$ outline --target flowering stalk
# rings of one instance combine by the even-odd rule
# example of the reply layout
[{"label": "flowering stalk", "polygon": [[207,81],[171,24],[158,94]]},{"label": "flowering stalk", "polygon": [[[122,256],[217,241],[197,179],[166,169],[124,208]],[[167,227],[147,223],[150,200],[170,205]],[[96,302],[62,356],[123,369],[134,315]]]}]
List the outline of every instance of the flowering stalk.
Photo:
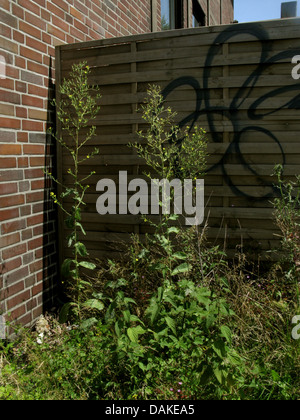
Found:
[{"label": "flowering stalk", "polygon": [[[81,268],[93,270],[97,267],[89,262],[81,260],[89,255],[88,254],[86,247],[79,239],[79,234],[87,235],[81,223],[81,216],[82,208],[85,204],[84,199],[85,194],[89,187],[85,182],[96,172],[91,172],[88,176],[80,177],[80,165],[84,162],[100,152],[96,147],[91,154],[83,155],[83,148],[91,139],[95,135],[96,127],[92,126],[83,140],[81,138],[82,129],[88,127],[90,122],[95,118],[100,108],[96,105],[101,96],[97,87],[89,87],[88,81],[88,77],[90,73],[90,69],[85,62],[73,66],[69,78],[64,80],[60,88],[60,92],[62,99],[59,105],[54,99],[54,105],[56,105],[57,115],[60,122],[63,136],[59,137],[53,135],[63,148],[66,149],[71,157],[72,164],[67,173],[73,178],[73,186],[67,186],[63,185],[50,174],[48,174],[54,181],[60,185],[62,192],[59,198],[53,193],[51,195],[55,204],[57,204],[66,216],[65,223],[67,227],[71,232],[67,239],[68,241],[68,247],[72,248],[73,258],[64,260],[62,267],[62,276],[72,279],[73,302],[68,304],[68,308],[72,307],[80,320],[81,294],[87,283],[82,280],[80,273]],[[64,201],[66,198],[71,198],[73,204],[70,210],[64,206]],[[65,141],[64,138],[71,139]],[[90,95],[93,91],[94,95]]]}]

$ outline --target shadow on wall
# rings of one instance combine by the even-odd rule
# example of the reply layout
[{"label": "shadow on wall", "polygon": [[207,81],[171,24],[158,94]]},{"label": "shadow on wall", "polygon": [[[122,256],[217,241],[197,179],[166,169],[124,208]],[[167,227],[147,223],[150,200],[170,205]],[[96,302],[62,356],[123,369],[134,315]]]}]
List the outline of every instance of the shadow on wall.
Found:
[{"label": "shadow on wall", "polygon": [[44,214],[43,231],[43,312],[50,311],[57,306],[58,288],[58,259],[57,255],[58,247],[58,237],[57,233],[58,229],[57,214],[57,210],[49,193],[55,192],[56,186],[48,174],[49,171],[56,179],[56,142],[49,130],[56,132],[56,118],[55,107],[52,100],[55,99],[55,85],[52,78],[52,60],[50,56],[49,73],[48,96],[46,133],[45,146],[45,158],[44,201],[44,206],[43,210]]}]

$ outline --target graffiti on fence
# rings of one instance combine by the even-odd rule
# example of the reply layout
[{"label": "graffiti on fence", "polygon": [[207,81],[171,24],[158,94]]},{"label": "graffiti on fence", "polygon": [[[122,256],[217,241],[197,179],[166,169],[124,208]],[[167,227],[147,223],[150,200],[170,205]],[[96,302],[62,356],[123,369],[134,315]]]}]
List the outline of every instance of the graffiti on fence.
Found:
[{"label": "graffiti on fence", "polygon": [[[247,132],[263,134],[268,137],[268,141],[274,143],[278,149],[281,162],[276,162],[286,165],[286,156],[282,145],[274,133],[259,124],[264,118],[284,109],[295,109],[300,110],[300,82],[272,90],[254,101],[247,110],[249,125],[242,128],[237,115],[246,100],[251,100],[251,94],[256,87],[261,86],[258,82],[263,75],[267,75],[268,69],[275,64],[289,59],[291,66],[290,77],[297,81],[300,77],[298,73],[299,65],[294,66],[300,61],[299,49],[291,49],[277,53],[271,56],[268,44],[269,39],[268,32],[259,24],[255,25],[251,24],[243,26],[243,33],[250,35],[259,41],[261,46],[260,62],[246,79],[243,84],[237,91],[229,106],[212,106],[211,101],[209,83],[214,62],[214,58],[219,54],[223,54],[223,45],[241,34],[241,28],[234,30],[230,27],[217,36],[207,55],[202,82],[193,77],[181,77],[171,82],[162,92],[165,100],[175,90],[183,86],[190,86],[196,93],[195,110],[179,122],[179,127],[189,126],[191,131],[202,115],[206,115],[213,142],[219,143],[223,142],[223,133],[218,132],[215,119],[217,115],[224,117],[231,122],[233,129],[233,139],[219,162],[207,170],[212,171],[217,167],[221,167],[225,182],[237,196],[243,196],[250,199],[263,200],[273,195],[275,191],[272,183],[263,178],[242,153],[242,140]],[[234,152],[236,163],[244,166],[256,177],[258,185],[270,187],[269,193],[259,197],[245,193],[240,186],[236,185],[231,174],[227,171],[227,166]],[[270,99],[282,98],[283,94],[291,94],[292,98],[274,109],[263,112],[263,104]]]}]

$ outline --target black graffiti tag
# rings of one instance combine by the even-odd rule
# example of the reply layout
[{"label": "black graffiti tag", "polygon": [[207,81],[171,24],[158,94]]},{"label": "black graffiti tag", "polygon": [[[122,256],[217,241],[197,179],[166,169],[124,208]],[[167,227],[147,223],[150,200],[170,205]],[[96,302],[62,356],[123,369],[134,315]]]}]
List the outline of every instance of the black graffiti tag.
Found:
[{"label": "black graffiti tag", "polygon": [[[300,82],[272,90],[254,101],[248,108],[247,115],[249,122],[249,126],[241,127],[238,117],[238,112],[247,99],[251,101],[251,94],[253,90],[257,86],[261,76],[268,73],[268,69],[275,64],[288,59],[291,63],[294,56],[299,54],[299,49],[290,49],[270,56],[270,50],[268,44],[270,39],[266,30],[259,24],[246,24],[236,30],[231,26],[218,35],[209,50],[206,60],[202,81],[198,81],[195,77],[181,77],[171,82],[162,92],[165,100],[172,92],[182,86],[188,86],[192,88],[196,95],[195,110],[179,122],[180,128],[189,125],[191,131],[202,115],[206,115],[213,142],[218,143],[223,142],[216,128],[216,116],[221,115],[231,122],[233,129],[233,138],[226,151],[218,163],[209,168],[208,172],[213,170],[217,167],[221,167],[225,182],[237,196],[243,196],[250,199],[263,200],[271,196],[275,193],[273,185],[261,176],[253,166],[246,160],[241,148],[243,137],[250,131],[255,139],[255,133],[264,134],[269,141],[277,146],[280,162],[284,167],[286,163],[286,157],[283,147],[274,133],[258,124],[266,117],[284,109],[295,109],[300,110]],[[214,58],[219,54],[223,54],[223,45],[242,33],[249,35],[260,42],[261,47],[260,60],[256,68],[246,79],[235,95],[228,107],[222,106],[212,106],[210,90],[208,84],[214,63]],[[269,193],[259,197],[244,192],[240,186],[235,185],[233,178],[228,172],[226,167],[234,153],[235,162],[247,168],[256,178],[258,185],[270,187]],[[284,94],[293,94],[292,98],[271,111],[260,112],[265,101],[283,97]]]}]

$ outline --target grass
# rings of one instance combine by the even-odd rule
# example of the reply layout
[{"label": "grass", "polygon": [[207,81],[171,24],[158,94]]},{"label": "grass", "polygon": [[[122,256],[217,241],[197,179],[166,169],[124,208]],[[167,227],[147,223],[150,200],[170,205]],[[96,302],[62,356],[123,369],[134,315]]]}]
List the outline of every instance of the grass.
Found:
[{"label": "grass", "polygon": [[[288,284],[284,278],[285,273],[280,265],[272,266],[262,274],[249,269],[244,256],[240,254],[235,262],[223,262],[214,268],[214,275],[205,279],[215,296],[211,301],[216,303],[225,298],[231,312],[221,320],[217,318],[210,328],[195,323],[195,310],[192,314],[194,302],[185,300],[184,305],[190,305],[184,316],[190,317],[185,327],[198,345],[188,341],[188,335],[183,332],[172,333],[172,327],[162,334],[167,325],[159,326],[167,315],[174,317],[170,292],[156,323],[150,325],[145,309],[150,307],[151,297],[149,272],[143,270],[144,274],[134,284],[139,287],[139,293],[129,283],[118,286],[114,279],[122,273],[125,278],[130,272],[130,262],[125,270],[124,264],[109,266],[95,279],[95,287],[104,290],[103,281],[104,271],[107,280],[116,287],[107,289],[106,313],[98,312],[86,314],[86,320],[95,315],[93,326],[89,327],[60,324],[55,317],[49,316],[34,330],[21,330],[16,341],[12,343],[2,342],[0,353],[0,400],[130,400],[134,399],[183,400],[187,399],[296,400],[300,399],[300,342],[292,338],[291,320],[298,312],[298,286],[296,281]],[[213,351],[220,324],[229,328],[231,337],[223,360]],[[126,332],[130,324],[132,328],[142,324],[145,331],[151,328],[161,335],[155,339],[151,333],[142,334],[135,340],[130,340]],[[118,297],[135,298],[137,305],[128,302],[127,308],[113,299],[121,290],[124,294]],[[132,318],[128,325],[121,325],[126,309]],[[204,373],[202,362],[212,367],[213,371]],[[216,366],[224,372],[224,376],[218,379]],[[228,362],[236,353],[236,360],[232,365]],[[181,282],[186,280],[188,276],[183,274]],[[121,331],[117,334],[116,321]],[[113,311],[109,310],[111,304],[115,305]],[[174,346],[170,337],[174,336]],[[142,294],[143,286],[147,292]]]}]

